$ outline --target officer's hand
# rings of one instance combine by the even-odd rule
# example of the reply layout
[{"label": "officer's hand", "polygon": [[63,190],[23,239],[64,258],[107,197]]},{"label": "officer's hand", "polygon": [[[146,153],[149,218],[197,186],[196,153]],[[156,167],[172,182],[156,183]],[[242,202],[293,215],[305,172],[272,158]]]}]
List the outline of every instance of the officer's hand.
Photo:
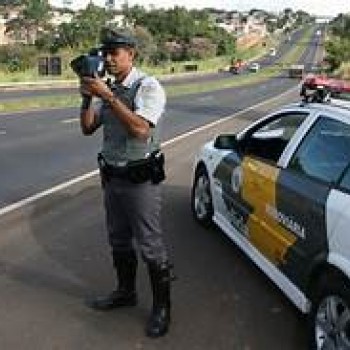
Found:
[{"label": "officer's hand", "polygon": [[85,96],[89,96],[92,97],[93,95],[90,91],[89,86],[86,82],[85,84],[81,79],[80,82],[80,86],[79,90],[81,94]]},{"label": "officer's hand", "polygon": [[83,77],[82,80],[82,86],[86,87],[89,93],[94,96],[97,96],[103,99],[107,99],[111,97],[113,94],[109,87],[107,85],[102,79],[97,76],[93,77]]}]

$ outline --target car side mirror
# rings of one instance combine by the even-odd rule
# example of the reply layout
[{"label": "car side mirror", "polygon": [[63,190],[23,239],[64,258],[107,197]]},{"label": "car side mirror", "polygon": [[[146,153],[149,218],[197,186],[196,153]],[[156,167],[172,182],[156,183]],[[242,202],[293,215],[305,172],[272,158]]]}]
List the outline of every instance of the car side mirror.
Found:
[{"label": "car side mirror", "polygon": [[229,150],[234,150],[238,151],[239,149],[239,142],[235,134],[225,134],[217,136],[214,142],[214,147],[218,149]]}]

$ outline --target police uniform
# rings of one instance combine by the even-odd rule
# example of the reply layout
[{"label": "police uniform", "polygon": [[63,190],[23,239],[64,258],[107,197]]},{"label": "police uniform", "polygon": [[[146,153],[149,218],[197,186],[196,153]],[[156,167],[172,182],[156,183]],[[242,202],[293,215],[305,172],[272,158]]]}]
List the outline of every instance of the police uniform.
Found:
[{"label": "police uniform", "polygon": [[[155,185],[149,180],[139,184],[117,176],[112,176],[104,184],[106,216],[110,243],[114,253],[123,252],[133,250],[133,236],[137,239],[143,258],[147,261],[156,261],[160,263],[168,260],[167,251],[163,242],[163,237],[160,225],[161,189],[159,185]],[[141,140],[130,136],[121,123],[113,114],[107,103],[102,103],[99,107],[98,114],[100,118],[100,122],[103,126],[103,143],[101,155],[107,164],[121,170],[131,163],[146,159],[153,153],[160,149],[159,128],[159,122],[165,106],[165,96],[164,91],[156,79],[146,76],[134,67],[124,81],[119,85],[112,85],[112,92],[140,117],[141,116],[151,124],[150,137],[146,140]]]},{"label": "police uniform", "polygon": [[[163,113],[166,101],[164,90],[156,79],[147,75],[133,67],[122,83],[111,83],[111,89],[113,94],[137,115],[149,122],[150,130],[148,139],[144,140],[131,135],[115,115],[108,102],[100,100],[95,107],[96,122],[103,127],[103,142],[102,149],[99,155],[99,161],[104,194],[104,201],[107,227],[114,265],[117,273],[118,283],[117,289],[106,296],[95,298],[89,302],[94,309],[107,310],[121,306],[135,306],[137,302],[135,283],[137,264],[137,256],[134,245],[134,239],[137,243],[143,259],[147,265],[153,293],[153,307],[146,329],[147,336],[156,337],[163,335],[167,332],[170,320],[170,269],[167,252],[161,227],[161,187],[163,164],[163,159],[160,150],[160,120]],[[104,46],[122,46],[129,43],[130,38],[125,36],[115,36],[105,41]]]}]

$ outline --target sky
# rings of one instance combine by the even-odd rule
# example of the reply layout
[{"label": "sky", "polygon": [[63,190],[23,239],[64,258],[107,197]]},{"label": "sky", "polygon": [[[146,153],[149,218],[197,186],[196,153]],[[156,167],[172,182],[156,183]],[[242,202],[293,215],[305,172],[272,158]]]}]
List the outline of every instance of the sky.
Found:
[{"label": "sky", "polygon": [[[147,7],[152,4],[157,8],[170,8],[176,6],[183,6],[189,9],[194,8],[201,8],[210,7],[220,9],[245,11],[253,8],[257,8],[275,12],[278,12],[286,8],[291,8],[295,11],[300,9],[314,15],[320,15],[335,16],[340,13],[350,13],[350,0],[344,0],[275,0],[192,0],[137,0],[128,0],[129,7],[136,4]],[[72,1],[72,8],[84,8],[90,0],[69,0]],[[64,0],[49,0],[50,3],[55,6],[61,6]],[[97,5],[103,6],[105,4],[105,0],[91,0]],[[123,4],[126,0],[114,0],[117,8],[118,8],[118,4]]]}]

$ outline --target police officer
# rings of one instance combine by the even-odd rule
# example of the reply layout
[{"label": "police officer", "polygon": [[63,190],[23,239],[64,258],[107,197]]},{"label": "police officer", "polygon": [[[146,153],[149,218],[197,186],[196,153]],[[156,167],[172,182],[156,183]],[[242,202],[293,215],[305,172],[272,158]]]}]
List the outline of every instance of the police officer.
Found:
[{"label": "police officer", "polygon": [[114,83],[108,84],[98,77],[83,77],[81,81],[81,94],[99,98],[91,103],[82,105],[80,118],[83,135],[90,135],[101,126],[103,127],[103,143],[99,158],[106,216],[106,222],[117,280],[117,288],[107,295],[98,297],[89,301],[89,306],[97,310],[106,310],[138,304],[135,283],[137,264],[137,256],[134,245],[135,239],[138,244],[142,257],[148,268],[153,296],[153,307],[146,326],[146,334],[150,337],[159,337],[167,333],[170,321],[170,272],[167,252],[160,223],[161,197],[161,189],[160,182],[164,179],[163,166],[163,157],[160,152],[159,133],[159,121],[164,110],[166,99],[164,91],[158,81],[135,68],[133,64],[136,52],[136,41],[132,36],[110,31],[102,41],[102,48],[108,73],[116,78]]}]

